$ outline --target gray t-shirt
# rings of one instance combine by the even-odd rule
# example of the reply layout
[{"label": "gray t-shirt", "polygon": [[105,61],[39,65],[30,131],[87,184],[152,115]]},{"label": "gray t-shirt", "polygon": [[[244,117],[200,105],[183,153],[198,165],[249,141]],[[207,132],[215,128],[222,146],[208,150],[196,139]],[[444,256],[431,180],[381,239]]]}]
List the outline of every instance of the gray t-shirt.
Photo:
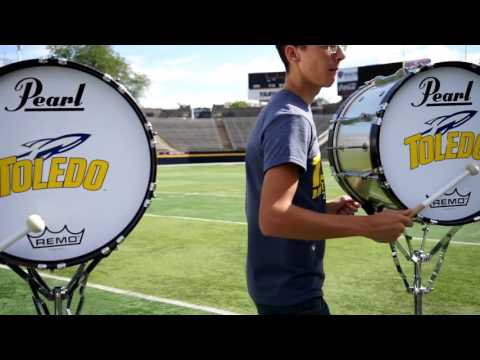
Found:
[{"label": "gray t-shirt", "polygon": [[255,303],[264,305],[283,306],[293,305],[322,295],[322,287],[324,280],[323,261],[325,241],[308,241],[269,237],[263,235],[259,227],[259,207],[264,176],[269,169],[283,164],[292,163],[299,167],[299,185],[294,197],[293,204],[303,208],[319,212],[325,212],[325,188],[318,139],[310,107],[297,95],[287,90],[283,90],[274,96],[258,117],[256,125],[249,138],[246,155],[246,212],[248,224],[247,280],[249,293]]}]

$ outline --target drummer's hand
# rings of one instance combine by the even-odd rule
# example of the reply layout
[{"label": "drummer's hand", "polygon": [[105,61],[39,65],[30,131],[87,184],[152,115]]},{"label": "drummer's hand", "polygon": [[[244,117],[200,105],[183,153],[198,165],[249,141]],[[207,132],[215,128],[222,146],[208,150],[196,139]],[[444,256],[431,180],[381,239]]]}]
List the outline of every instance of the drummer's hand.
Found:
[{"label": "drummer's hand", "polygon": [[[407,210],[403,210],[402,213],[403,214],[411,218],[412,220],[415,216],[414,211],[414,209],[405,209]],[[412,226],[412,224],[409,225]]]},{"label": "drummer's hand", "polygon": [[410,209],[404,210],[391,210],[387,209],[365,218],[368,230],[365,236],[378,242],[391,242],[396,241],[405,230],[406,227],[410,227],[412,224],[411,214],[413,213]]},{"label": "drummer's hand", "polygon": [[360,204],[352,199],[350,196],[343,196],[328,202],[326,208],[328,214],[347,215],[353,215],[357,212],[360,207]]}]

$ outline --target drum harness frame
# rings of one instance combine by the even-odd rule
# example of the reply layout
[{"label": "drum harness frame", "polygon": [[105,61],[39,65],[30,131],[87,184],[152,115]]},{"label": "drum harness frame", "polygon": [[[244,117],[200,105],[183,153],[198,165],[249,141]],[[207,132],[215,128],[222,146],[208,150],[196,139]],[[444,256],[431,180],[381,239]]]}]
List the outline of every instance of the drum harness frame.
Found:
[{"label": "drum harness frame", "polygon": [[[413,295],[414,299],[414,311],[415,315],[423,315],[423,310],[422,305],[423,295],[429,293],[434,289],[433,286],[440,272],[450,243],[455,234],[463,227],[463,225],[451,227],[447,234],[442,237],[430,251],[425,251],[425,244],[430,228],[431,223],[422,222],[422,230],[423,234],[419,249],[413,249],[412,244],[413,237],[406,230],[403,235],[407,245],[408,251],[398,240],[390,244],[391,252],[394,264],[400,276],[407,291]],[[422,285],[422,264],[430,261],[438,252],[438,258],[426,287]],[[413,285],[410,284],[402,268],[398,255],[398,249],[406,260],[413,263],[414,269],[414,274]]]},{"label": "drum harness frame", "polygon": [[[11,269],[27,282],[31,289],[33,302],[38,315],[50,315],[50,311],[44,299],[48,301],[53,301],[53,315],[80,315],[82,309],[84,304],[85,296],[85,288],[90,274],[104,257],[97,257],[89,262],[81,263],[67,285],[65,286],[55,286],[50,288],[35,268],[27,268],[25,272],[19,265],[7,264]],[[72,312],[71,306],[74,295],[78,288],[79,300],[76,309]]]}]

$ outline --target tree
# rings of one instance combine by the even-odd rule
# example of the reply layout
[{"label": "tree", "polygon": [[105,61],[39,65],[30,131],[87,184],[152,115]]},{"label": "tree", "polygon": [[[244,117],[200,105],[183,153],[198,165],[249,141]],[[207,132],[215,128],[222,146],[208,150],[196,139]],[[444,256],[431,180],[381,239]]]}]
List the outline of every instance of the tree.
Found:
[{"label": "tree", "polygon": [[230,103],[228,107],[233,109],[248,108],[250,106],[247,102],[243,101],[237,101]]},{"label": "tree", "polygon": [[126,87],[133,97],[140,98],[146,89],[150,85],[150,81],[146,75],[134,72],[124,58],[114,51],[112,45],[49,45],[47,47],[51,56],[68,59],[87,65],[91,66],[104,73],[108,74],[121,83]]}]

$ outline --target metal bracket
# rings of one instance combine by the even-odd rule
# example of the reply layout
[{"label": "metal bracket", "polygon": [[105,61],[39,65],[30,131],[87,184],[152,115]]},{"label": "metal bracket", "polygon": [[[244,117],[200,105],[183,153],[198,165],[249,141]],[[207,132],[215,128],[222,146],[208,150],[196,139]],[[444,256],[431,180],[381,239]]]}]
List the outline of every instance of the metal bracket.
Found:
[{"label": "metal bracket", "polygon": [[374,83],[376,87],[377,86],[383,86],[394,81],[397,81],[408,75],[407,71],[403,68],[402,68],[393,74],[389,76],[378,76],[366,83]]},{"label": "metal bracket", "polygon": [[27,268],[27,272],[18,265],[8,264],[9,267],[29,284],[33,295],[32,300],[38,315],[50,315],[49,309],[45,301],[53,301],[53,315],[72,315],[71,306],[75,290],[79,289],[79,301],[73,314],[79,315],[83,307],[85,298],[85,289],[90,273],[98,264],[103,258],[97,258],[92,260],[89,264],[83,263],[78,266],[77,270],[67,285],[68,286],[57,286],[50,288],[35,268]]},{"label": "metal bracket", "polygon": [[[433,285],[440,271],[444,261],[446,252],[452,238],[463,226],[452,227],[448,233],[427,253],[424,248],[427,236],[430,230],[430,224],[424,223],[422,228],[423,234],[420,246],[418,250],[414,250],[411,245],[412,238],[406,231],[404,234],[408,247],[408,251],[403,248],[399,241],[390,244],[392,252],[393,261],[407,291],[414,296],[414,303],[415,315],[420,315],[423,313],[422,304],[423,295],[430,293],[433,289]],[[397,247],[401,250],[407,261],[413,262],[414,267],[414,275],[413,286],[410,285],[398,259]],[[439,252],[439,256],[426,287],[422,285],[422,264],[430,261]]]}]

